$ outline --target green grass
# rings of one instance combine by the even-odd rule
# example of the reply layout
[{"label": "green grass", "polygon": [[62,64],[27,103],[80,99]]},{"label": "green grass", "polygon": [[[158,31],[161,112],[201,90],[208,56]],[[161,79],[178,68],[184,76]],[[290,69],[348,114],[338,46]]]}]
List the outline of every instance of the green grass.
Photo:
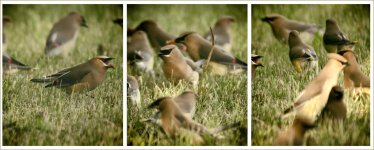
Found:
[{"label": "green grass", "polygon": [[[216,76],[206,72],[200,75],[199,88],[194,90],[198,96],[194,120],[210,128],[241,121],[241,130],[232,130],[222,133],[226,138],[222,140],[214,139],[208,136],[204,137],[205,142],[204,145],[247,145],[247,73],[236,75]],[[128,6],[128,27],[134,28],[143,20],[151,19],[157,22],[162,29],[176,36],[185,31],[195,31],[202,35],[209,30],[209,26],[213,26],[217,18],[224,15],[230,15],[236,18],[237,21],[232,26],[234,37],[233,54],[243,61],[247,62],[247,5],[138,5],[134,6]],[[188,89],[194,89],[187,84],[180,84],[176,86],[169,83],[164,76],[161,68],[162,60],[155,56],[155,66],[154,68],[156,75],[155,79],[146,74],[138,77],[140,84],[140,88],[142,103],[142,108],[139,110],[131,106],[128,100],[127,123],[127,145],[191,145],[190,139],[177,138],[173,139],[168,137],[163,133],[161,128],[153,124],[144,124],[139,120],[150,117],[157,111],[148,109],[145,107],[156,99],[165,96],[175,96]],[[134,74],[135,72],[129,69],[128,74]]]},{"label": "green grass", "polygon": [[[289,49],[287,45],[283,45],[278,42],[272,34],[270,26],[259,19],[271,13],[279,13],[291,19],[317,24],[324,27],[326,18],[335,18],[343,32],[345,32],[350,39],[358,41],[355,51],[359,63],[364,74],[369,75],[370,71],[370,32],[369,5],[285,5],[281,7],[280,5],[252,5],[252,52],[264,56],[262,60],[265,67],[257,69],[255,81],[252,85],[252,145],[256,146],[263,145],[271,145],[280,130],[287,127],[290,123],[292,118],[284,120],[281,119],[281,115],[284,110],[292,104],[294,100],[304,88],[315,76],[314,72],[305,73],[301,75],[297,73],[292,66],[288,56]],[[346,145],[364,145],[368,146],[370,143],[370,100],[369,96],[354,96],[346,89],[344,98],[348,111],[346,121],[335,123],[327,119],[320,120],[317,127],[306,134],[305,141],[306,145],[333,145],[337,146]],[[322,34],[314,39],[313,46],[318,56],[320,70],[327,62],[326,52],[323,47]],[[338,82],[339,85],[343,86],[343,73],[341,73]]]},{"label": "green grass", "polygon": [[[39,145],[67,145],[71,146],[96,145],[123,145],[123,100],[122,47],[122,29],[117,25],[113,24],[112,20],[122,16],[122,5],[3,5],[4,15],[10,17],[11,21],[5,30],[8,39],[7,52],[20,61],[35,68],[29,71],[23,71],[10,75],[3,75],[3,125],[10,125],[3,128],[3,146],[22,145],[28,145],[32,146]],[[95,89],[85,94],[79,94],[71,96],[56,88],[44,88],[43,84],[31,83],[30,79],[54,73],[68,67],[71,67],[84,62],[97,55],[96,48],[101,42],[109,51],[109,56],[116,58],[113,62],[116,68],[108,71],[105,81]],[[43,57],[45,42],[49,32],[55,22],[66,15],[71,11],[79,11],[85,18],[89,28],[81,28],[79,36],[76,43],[76,47],[67,58],[53,58],[48,61]]]}]

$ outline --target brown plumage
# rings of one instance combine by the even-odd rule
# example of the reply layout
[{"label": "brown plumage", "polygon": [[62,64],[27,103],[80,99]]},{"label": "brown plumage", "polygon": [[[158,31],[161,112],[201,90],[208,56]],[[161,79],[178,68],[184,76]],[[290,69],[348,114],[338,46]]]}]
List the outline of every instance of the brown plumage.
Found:
[{"label": "brown plumage", "polygon": [[285,44],[287,43],[289,34],[292,30],[295,30],[301,33],[301,38],[304,42],[311,43],[312,43],[315,33],[318,32],[320,27],[316,25],[310,24],[305,23],[292,20],[290,20],[283,16],[278,14],[274,14],[265,17],[261,19],[263,21],[269,23],[272,29],[273,34],[276,38],[279,41]]},{"label": "brown plumage", "polygon": [[[236,21],[235,20],[233,17],[229,16],[222,16],[217,20],[213,29],[215,44],[216,45],[221,47],[225,50],[229,52],[231,51],[232,43],[232,35],[231,28],[230,28],[232,23]],[[211,33],[209,30],[204,36],[205,39],[209,41],[213,40],[212,39]]]},{"label": "brown plumage", "polygon": [[326,22],[326,27],[325,32],[323,36],[324,47],[328,53],[336,53],[340,51],[340,50],[344,50],[346,47],[350,48],[354,48],[352,47],[356,44],[355,40],[354,42],[350,41],[346,35],[342,32],[341,31],[338,25],[334,19],[327,19]]},{"label": "brown plumage", "polygon": [[160,52],[159,55],[163,61],[164,62],[162,67],[165,77],[175,83],[177,83],[182,80],[189,82],[196,86],[198,83],[199,77],[199,73],[191,68],[188,64],[185,58],[181,52],[176,45],[168,45],[163,47],[162,47]]},{"label": "brown plumage", "polygon": [[77,12],[70,12],[68,15],[61,19],[53,25],[53,27],[49,33],[48,37],[47,38],[45,49],[45,53],[48,57],[56,55],[58,55],[62,52],[65,57],[67,55],[70,50],[74,48],[76,39],[78,35],[80,27],[82,26],[84,27],[88,27],[86,23],[85,18],[82,16]]},{"label": "brown plumage", "polygon": [[[238,59],[228,52],[219,47],[215,46],[214,45],[212,56],[209,63],[212,73],[223,75],[229,73],[237,73],[247,69],[247,64],[244,62]],[[169,43],[171,44],[176,43],[180,43],[186,46],[187,47],[187,51],[190,57],[195,61],[197,61],[203,59],[208,59],[209,54],[212,48],[212,46],[210,42],[202,38],[198,33],[193,32],[189,32],[184,34],[183,34],[177,38],[168,42]]]},{"label": "brown plumage", "polygon": [[356,59],[357,59],[353,51],[351,50],[343,50],[338,53],[348,60],[348,62],[350,65],[344,68],[344,84],[345,88],[349,89],[350,88],[362,87],[365,88],[370,88],[370,78],[362,73],[360,69],[360,65],[358,64]]},{"label": "brown plumage", "polygon": [[289,47],[289,57],[293,66],[294,66],[295,70],[300,73],[305,71],[314,69],[317,65],[317,56],[313,48],[310,46],[306,44],[300,39],[298,31],[294,30],[292,30],[289,35],[288,43]]},{"label": "brown plumage", "polygon": [[292,112],[296,114],[296,118],[304,123],[304,124],[312,126],[314,124],[322,110],[325,106],[327,104],[330,92],[333,86],[337,85],[337,80],[339,76],[340,71],[348,64],[348,61],[343,57],[337,54],[329,53],[328,56],[329,60],[325,66],[320,72],[305,88],[295,100],[293,106],[285,111],[285,115],[284,117],[288,116]]},{"label": "brown plumage", "polygon": [[335,119],[342,119],[346,118],[347,113],[347,109],[346,105],[343,100],[344,96],[344,90],[341,86],[337,85],[331,89],[331,90],[326,106],[323,111],[323,114],[329,115]]},{"label": "brown plumage", "polygon": [[127,49],[127,58],[131,65],[138,70],[146,72],[153,74],[154,57],[154,53],[152,48],[147,37],[146,33],[142,31],[137,31],[132,34],[130,39],[127,44],[128,44]]},{"label": "brown plumage", "polygon": [[47,83],[46,87],[55,87],[63,89],[68,93],[71,94],[79,92],[87,91],[95,89],[99,85],[104,81],[106,74],[107,68],[113,68],[113,66],[110,62],[113,58],[105,56],[98,56],[93,58],[86,62],[76,66],[62,70],[57,73],[40,78],[35,78],[31,80],[32,82],[43,83]]},{"label": "brown plumage", "polygon": [[130,75],[127,75],[127,96],[131,101],[134,106],[140,107],[141,105],[141,100],[139,88],[139,85],[135,77]]},{"label": "brown plumage", "polygon": [[155,50],[159,52],[160,48],[166,45],[166,41],[167,41],[172,39],[176,37],[166,32],[159,27],[155,21],[151,20],[146,20],[142,22],[134,29],[128,29],[127,33],[128,35],[126,36],[131,36],[136,31],[140,31],[138,30],[144,31],[147,35],[150,42],[150,43]]},{"label": "brown plumage", "polygon": [[290,126],[286,129],[280,132],[277,137],[274,141],[273,144],[275,146],[299,146],[303,145],[304,141],[304,136],[307,131],[308,130],[314,127],[308,126],[309,125],[302,123],[304,122],[296,118],[293,122],[291,126]]}]

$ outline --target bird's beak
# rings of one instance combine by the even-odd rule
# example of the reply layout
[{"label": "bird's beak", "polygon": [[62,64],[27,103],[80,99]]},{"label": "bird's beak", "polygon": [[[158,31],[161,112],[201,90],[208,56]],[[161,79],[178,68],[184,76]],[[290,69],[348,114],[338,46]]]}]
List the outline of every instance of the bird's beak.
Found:
[{"label": "bird's beak", "polygon": [[263,17],[265,18],[261,18],[262,21],[267,22],[268,22],[268,21],[267,17]]},{"label": "bird's beak", "polygon": [[166,43],[167,45],[174,44],[175,46],[176,42],[175,39],[171,39],[173,40],[167,40]]}]

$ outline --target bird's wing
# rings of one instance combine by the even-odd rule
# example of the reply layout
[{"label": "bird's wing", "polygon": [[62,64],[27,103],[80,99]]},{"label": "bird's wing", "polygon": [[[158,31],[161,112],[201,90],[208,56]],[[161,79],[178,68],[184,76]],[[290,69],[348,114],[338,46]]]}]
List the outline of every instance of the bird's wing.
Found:
[{"label": "bird's wing", "polygon": [[179,96],[174,99],[174,100],[176,104],[179,108],[183,114],[189,114],[189,116],[185,116],[191,118],[193,117],[193,116],[195,105],[194,100],[190,99],[186,99]]},{"label": "bird's wing", "polygon": [[87,74],[91,72],[91,68],[89,66],[85,66],[89,64],[83,64],[70,68],[69,68],[52,75],[46,77],[49,78],[54,78],[54,81],[50,84],[45,87],[57,86],[58,88],[70,86],[81,81]]},{"label": "bird's wing", "polygon": [[56,23],[55,25],[50,32],[47,39],[46,46],[45,50],[50,50],[60,46],[66,43],[74,38],[76,30],[72,27],[68,25],[64,24]]}]

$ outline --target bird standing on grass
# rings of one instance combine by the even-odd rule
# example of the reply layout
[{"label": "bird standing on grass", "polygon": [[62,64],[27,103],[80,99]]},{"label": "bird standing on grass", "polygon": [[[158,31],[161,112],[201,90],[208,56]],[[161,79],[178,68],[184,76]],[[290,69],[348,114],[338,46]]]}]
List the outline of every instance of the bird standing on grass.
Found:
[{"label": "bird standing on grass", "polygon": [[273,34],[276,38],[276,39],[282,43],[286,44],[288,40],[289,33],[293,30],[300,32],[300,36],[303,41],[308,43],[312,43],[314,38],[314,36],[318,31],[319,33],[320,27],[318,26],[313,24],[309,24],[292,20],[290,20],[283,16],[278,14],[274,14],[265,17],[261,19],[262,21],[266,22],[271,26]]},{"label": "bird standing on grass", "polygon": [[160,52],[159,55],[160,56],[164,63],[162,67],[165,77],[175,83],[177,83],[182,80],[186,81],[193,84],[195,87],[198,83],[199,77],[199,73],[191,68],[188,64],[185,58],[179,49],[176,45],[169,45],[162,47]]},{"label": "bird standing on grass", "polygon": [[329,96],[328,101],[325,108],[324,107],[323,113],[328,113],[335,119],[345,119],[347,114],[347,109],[346,105],[343,100],[344,96],[344,90],[341,86],[337,85],[332,88],[330,93]]},{"label": "bird standing on grass", "polygon": [[251,65],[252,68],[251,71],[252,82],[253,81],[255,74],[255,69],[260,66],[261,67],[263,67],[262,63],[260,62],[260,58],[262,58],[262,56],[253,54],[251,56],[252,67]]},{"label": "bird standing on grass", "polygon": [[67,56],[68,52],[72,49],[74,48],[76,39],[77,39],[79,32],[80,26],[87,27],[86,21],[84,17],[82,16],[77,12],[70,12],[69,14],[54,24],[47,38],[45,49],[45,54],[49,57],[57,55],[63,54],[63,56]]},{"label": "bird standing on grass", "polygon": [[247,69],[247,64],[244,62],[238,59],[228,52],[219,47],[215,46],[213,47],[210,42],[202,38],[198,33],[193,32],[189,32],[184,34],[183,34],[177,38],[167,42],[170,44],[180,43],[186,46],[187,47],[187,51],[190,57],[195,61],[197,61],[203,59],[208,59],[209,54],[212,49],[213,51],[209,64],[211,68],[212,73],[223,75],[229,73],[235,74]]},{"label": "bird standing on grass", "polygon": [[127,57],[130,64],[134,65],[135,68],[141,71],[147,72],[153,74],[153,67],[154,63],[153,50],[151,46],[147,37],[146,33],[142,31],[136,31],[136,32],[132,34],[127,47]]},{"label": "bird standing on grass", "polygon": [[351,65],[346,67],[345,67],[343,71],[344,73],[344,86],[346,89],[362,91],[366,93],[370,94],[370,78],[362,73],[360,69],[360,65],[357,62],[356,57],[353,51],[348,49],[344,50],[337,52],[341,55],[349,61],[347,62]]},{"label": "bird standing on grass", "polygon": [[341,50],[345,49],[348,47],[349,49],[353,49],[353,46],[358,42],[353,41],[353,42],[349,40],[347,36],[342,32],[341,31],[338,25],[334,19],[327,19],[326,22],[326,27],[325,32],[323,36],[323,40],[324,46],[327,52],[330,53],[336,53]]},{"label": "bird standing on grass", "polygon": [[141,105],[141,100],[140,96],[139,85],[135,77],[130,75],[127,75],[127,96],[131,101],[133,105],[138,107],[138,109]]},{"label": "bird standing on grass", "polygon": [[324,68],[321,71],[305,88],[295,100],[293,106],[285,111],[284,117],[288,116],[291,114],[296,114],[296,119],[300,120],[304,124],[311,126],[314,125],[315,121],[317,120],[318,116],[326,105],[328,101],[330,90],[336,85],[339,74],[348,63],[348,61],[343,57],[337,54],[333,53],[328,53],[328,61]]},{"label": "bird standing on grass", "polygon": [[288,41],[289,47],[289,57],[296,71],[300,73],[301,72],[315,68],[317,65],[317,56],[313,48],[310,46],[306,44],[300,39],[299,34],[296,30],[294,30],[290,32]]},{"label": "bird standing on grass", "polygon": [[212,129],[205,127],[205,126],[194,121],[190,118],[185,115],[180,108],[175,100],[171,97],[163,97],[158,99],[148,106],[151,108],[157,108],[160,112],[161,126],[163,130],[166,134],[170,136],[175,137],[179,135],[186,135],[187,132],[193,135],[193,143],[196,145],[201,145],[204,141],[201,136],[204,135],[209,135],[215,137],[219,137],[218,133],[231,128],[237,127],[240,123],[235,123],[231,125],[217,127]]},{"label": "bird standing on grass", "polygon": [[93,58],[86,62],[73,67],[65,69],[54,74],[46,76],[42,78],[35,78],[30,81],[40,83],[47,83],[46,87],[56,87],[62,89],[69,94],[78,93],[95,89],[99,85],[104,81],[106,74],[107,69],[114,68],[110,62],[113,58],[105,56],[98,56]]},{"label": "bird standing on grass", "polygon": [[[235,20],[233,17],[229,16],[223,16],[219,18],[215,24],[214,28],[213,28],[215,44],[218,46],[222,47],[225,50],[229,52],[231,51],[232,43],[232,33],[230,28],[232,23],[236,21]],[[213,40],[212,39],[212,36],[209,30],[204,36],[205,39],[209,41]]]},{"label": "bird standing on grass", "polygon": [[162,47],[166,45],[166,41],[170,40],[174,38],[175,37],[170,34],[169,34],[161,29],[157,24],[155,21],[149,20],[147,20],[142,22],[134,29],[128,29],[128,35],[126,36],[130,36],[137,31],[142,30],[140,31],[144,31],[147,35],[150,42],[150,43],[154,49],[158,52],[161,48]]}]

